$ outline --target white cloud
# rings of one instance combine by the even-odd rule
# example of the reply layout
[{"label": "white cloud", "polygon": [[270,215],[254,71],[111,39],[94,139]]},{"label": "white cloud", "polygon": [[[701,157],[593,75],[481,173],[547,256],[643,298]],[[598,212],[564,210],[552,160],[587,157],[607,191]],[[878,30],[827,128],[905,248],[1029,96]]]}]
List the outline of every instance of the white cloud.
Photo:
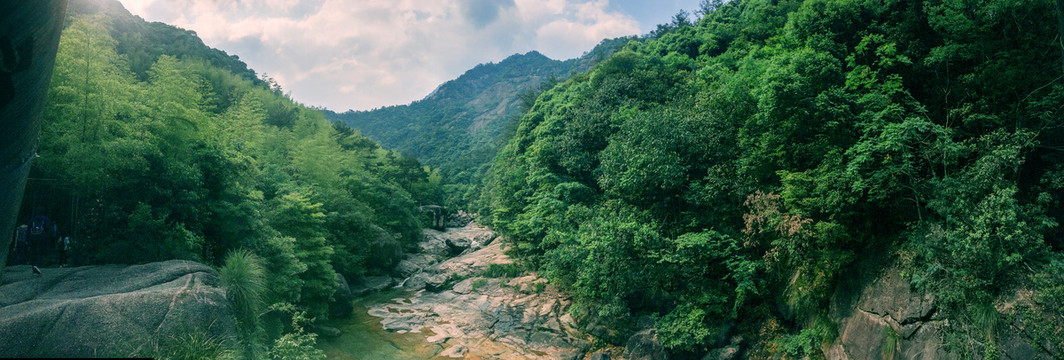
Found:
[{"label": "white cloud", "polygon": [[408,103],[424,96],[441,83],[454,78],[479,63],[498,61],[514,53],[537,50],[554,59],[573,58],[589,50],[603,38],[637,34],[640,26],[631,16],[607,9],[610,4],[605,0],[121,0],[130,11],[152,21],[160,21],[196,31],[207,44],[237,55],[260,73],[268,73],[299,101],[340,111]]}]

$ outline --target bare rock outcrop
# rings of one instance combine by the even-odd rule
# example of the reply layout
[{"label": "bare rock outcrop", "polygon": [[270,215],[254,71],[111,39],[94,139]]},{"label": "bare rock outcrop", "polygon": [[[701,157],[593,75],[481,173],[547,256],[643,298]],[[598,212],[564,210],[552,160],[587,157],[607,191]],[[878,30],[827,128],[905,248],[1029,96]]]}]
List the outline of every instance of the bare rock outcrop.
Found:
[{"label": "bare rock outcrop", "polygon": [[369,315],[380,318],[382,326],[389,331],[427,333],[428,341],[443,346],[440,356],[491,359],[523,358],[528,359],[559,359],[582,355],[589,344],[568,314],[569,300],[543,279],[530,275],[513,278],[493,278],[480,276],[491,264],[502,265],[514,262],[504,252],[502,243],[490,229],[469,223],[466,227],[444,231],[425,229],[425,239],[421,245],[422,253],[407,256],[399,273],[408,276],[400,282],[402,287],[413,292],[388,302],[368,306]]},{"label": "bare rock outcrop", "polygon": [[668,354],[666,350],[659,340],[654,329],[648,329],[638,332],[632,335],[627,342],[623,355],[624,359],[635,360],[645,360],[668,359]]},{"label": "bare rock outcrop", "polygon": [[0,357],[87,357],[110,356],[119,357],[144,356],[159,347],[165,348],[167,343],[184,339],[196,332],[220,342],[231,342],[234,338],[234,318],[230,305],[218,283],[218,273],[207,265],[188,261],[174,260],[140,265],[108,265],[42,269],[42,275],[32,274],[28,266],[7,267],[4,285],[0,285],[0,335]]},{"label": "bare rock outcrop", "polygon": [[[950,321],[940,312],[933,296],[913,291],[908,280],[902,277],[899,269],[892,267],[885,270],[869,283],[855,290],[841,288],[836,293],[831,306],[832,317],[839,326],[839,337],[826,351],[826,358],[836,360],[861,359],[957,359],[959,355],[948,351],[943,336]],[[1009,326],[1001,329],[998,345],[1005,359],[1049,359],[1053,356],[1030,345],[1024,334],[1021,326]]]},{"label": "bare rock outcrop", "polygon": [[839,320],[839,338],[827,354],[829,359],[948,359],[952,356],[945,351],[942,336],[944,321],[935,316],[937,309],[932,295],[913,292],[908,281],[900,276],[899,271],[893,268],[886,271],[870,284],[861,289],[854,304],[843,304],[844,294],[837,294],[832,305],[832,313]]}]

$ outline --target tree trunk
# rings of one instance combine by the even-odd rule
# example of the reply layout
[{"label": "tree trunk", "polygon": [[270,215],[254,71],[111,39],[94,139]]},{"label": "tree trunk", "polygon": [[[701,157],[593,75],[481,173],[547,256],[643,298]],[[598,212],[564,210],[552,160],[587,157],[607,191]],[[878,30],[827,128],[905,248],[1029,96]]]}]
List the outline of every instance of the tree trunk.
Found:
[{"label": "tree trunk", "polygon": [[1058,37],[1061,48],[1062,59],[1061,64],[1063,72],[1064,70],[1064,0],[1057,0],[1056,5],[1058,21],[1058,31],[1059,37]]},{"label": "tree trunk", "polygon": [[28,173],[37,148],[41,114],[46,101],[55,60],[60,33],[65,19],[66,0],[44,0],[22,1],[0,1],[0,130],[0,206],[0,278],[1,282],[19,211]]}]

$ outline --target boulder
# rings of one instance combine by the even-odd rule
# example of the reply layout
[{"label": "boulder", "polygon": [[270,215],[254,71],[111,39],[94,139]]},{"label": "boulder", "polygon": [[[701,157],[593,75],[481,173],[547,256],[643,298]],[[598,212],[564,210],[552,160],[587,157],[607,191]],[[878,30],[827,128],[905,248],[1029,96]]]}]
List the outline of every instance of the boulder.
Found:
[{"label": "boulder", "polygon": [[440,257],[436,255],[426,254],[408,254],[396,267],[393,272],[401,278],[405,278],[422,271],[439,262]]},{"label": "boulder", "polygon": [[449,274],[437,274],[428,277],[426,281],[426,290],[433,291],[437,292],[443,290],[451,278]]},{"label": "boulder", "polygon": [[472,240],[472,244],[476,244],[479,246],[485,246],[490,245],[497,236],[492,232],[483,232],[475,235]]},{"label": "boulder", "polygon": [[[827,349],[825,354],[828,359],[959,359],[959,353],[946,351],[947,345],[943,339],[947,321],[939,311],[932,295],[914,291],[898,267],[890,267],[880,273],[850,286],[842,286],[833,297],[831,307],[832,318],[839,326],[839,338]],[[1003,359],[1056,359],[1060,354],[1044,346],[1034,347],[1028,342],[1032,337],[1018,321],[1005,321],[994,335]],[[1002,313],[1002,319],[1019,319],[1022,315],[1013,311],[1013,303],[1025,301],[1028,297],[1021,294],[1026,290],[1020,289],[1014,299],[1007,301],[997,310]]]},{"label": "boulder", "polygon": [[357,280],[354,286],[351,287],[351,292],[353,296],[362,296],[371,293],[379,292],[390,288],[394,285],[395,281],[392,277],[384,275],[385,276],[374,276],[362,277]]},{"label": "boulder", "polygon": [[649,329],[640,331],[631,336],[627,342],[622,356],[626,359],[633,360],[660,360],[669,358],[666,350],[659,340],[654,329]]},{"label": "boulder", "polygon": [[459,210],[459,211],[455,213],[451,213],[447,215],[446,227],[453,228],[457,228],[464,227],[474,221],[475,217],[473,214],[468,213],[463,210]]},{"label": "boulder", "polygon": [[472,284],[475,280],[480,278],[469,278],[461,281],[455,284],[452,289],[455,293],[460,294],[468,294],[472,292]]},{"label": "boulder", "polygon": [[610,360],[611,358],[608,353],[602,352],[596,352],[591,354],[588,358],[588,360]]},{"label": "boulder", "polygon": [[841,288],[833,298],[831,311],[839,327],[839,338],[826,354],[829,359],[881,359],[893,356],[908,359],[949,359],[957,357],[945,351],[945,345],[942,340],[943,321],[935,317],[936,307],[932,295],[913,292],[908,281],[900,276],[898,268],[889,268],[863,288],[856,289],[857,294],[847,294],[845,287]]},{"label": "boulder", "polygon": [[734,360],[740,358],[740,354],[741,348],[735,345],[732,345],[721,348],[714,349],[708,352],[701,360]]},{"label": "boulder", "polygon": [[336,319],[346,318],[350,316],[354,308],[353,304],[354,296],[346,279],[343,275],[336,273],[336,281],[338,286],[329,304],[329,313],[331,318]]},{"label": "boulder", "polygon": [[367,258],[367,267],[375,269],[390,269],[396,266],[403,257],[403,253],[401,243],[385,230],[373,224],[372,230],[375,234],[369,246],[369,255]]},{"label": "boulder", "polygon": [[328,326],[320,325],[313,325],[313,331],[323,337],[330,338],[335,338],[340,336],[344,333],[340,329]]},{"label": "boulder", "polygon": [[[473,243],[472,239],[464,238],[449,238],[446,242],[450,252],[450,255],[455,255],[460,254],[471,247]],[[477,247],[479,248],[479,244]]]},{"label": "boulder", "polygon": [[108,265],[42,269],[42,275],[32,274],[29,266],[13,266],[6,269],[6,282],[0,288],[0,335],[0,357],[110,357],[151,356],[156,346],[160,349],[198,333],[225,344],[233,344],[235,339],[235,320],[224,290],[218,287],[218,273],[209,266],[189,261],[174,260],[140,265]]},{"label": "boulder", "polygon": [[423,241],[418,244],[419,248],[419,253],[423,254],[434,255],[438,258],[445,258],[454,255],[451,249],[447,244],[449,237],[445,236],[442,232],[430,229],[425,229],[423,232]]},{"label": "boulder", "polygon": [[394,269],[394,273],[400,277],[405,278],[410,276],[421,271],[424,267],[424,265],[412,259],[408,258],[401,261]]},{"label": "boulder", "polygon": [[465,358],[469,351],[467,347],[460,345],[454,346],[446,349],[438,355],[441,357],[460,358]]},{"label": "boulder", "polygon": [[406,279],[403,284],[403,288],[413,291],[424,289],[428,283],[430,276],[425,273],[418,273]]}]

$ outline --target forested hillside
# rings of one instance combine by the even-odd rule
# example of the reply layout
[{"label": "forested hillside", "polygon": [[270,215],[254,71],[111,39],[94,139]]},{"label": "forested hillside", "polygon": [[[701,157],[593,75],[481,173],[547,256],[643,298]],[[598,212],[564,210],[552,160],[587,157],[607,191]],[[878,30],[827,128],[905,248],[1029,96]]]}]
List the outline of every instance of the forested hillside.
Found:
[{"label": "forested hillside", "polygon": [[195,32],[156,22],[147,22],[138,16],[134,16],[116,0],[74,0],[69,3],[68,13],[72,15],[84,15],[101,14],[109,18],[110,24],[108,31],[112,38],[116,40],[115,51],[124,57],[130,69],[142,81],[148,79],[148,71],[160,55],[168,55],[183,59],[187,58],[207,61],[213,66],[230,72],[257,85],[263,84],[263,80],[259,79],[254,70],[249,69],[236,55],[229,55],[224,51],[206,46],[197,36]]},{"label": "forested hillside", "polygon": [[499,149],[512,134],[517,118],[529,107],[539,93],[575,73],[583,72],[607,57],[631,38],[606,39],[582,57],[563,61],[553,60],[535,51],[524,54],[515,54],[498,63],[480,64],[454,80],[444,83],[423,99],[407,105],[391,106],[369,111],[326,112],[326,116],[332,121],[345,123],[384,145],[410,155],[439,170],[446,182],[451,204],[464,203],[476,197],[477,185]]},{"label": "forested hillside", "polygon": [[[829,313],[831,297],[857,275],[896,266],[915,290],[933,295],[945,327],[946,350],[962,358],[998,358],[1003,331],[1018,326],[1033,334],[1029,342],[1046,351],[1064,346],[1064,259],[1061,226],[1064,188],[1062,48],[1057,23],[1060,14],[1053,1],[737,0],[724,4],[707,0],[700,20],[630,44],[590,71],[576,76],[539,96],[493,164],[480,213],[516,243],[515,254],[576,296],[578,320],[609,342],[620,343],[648,318],[664,346],[675,356],[698,358],[739,334],[751,342],[746,355],[752,358],[821,358],[840,332]],[[1024,301],[1002,305],[1019,293]]]},{"label": "forested hillside", "polygon": [[234,57],[206,47],[190,32],[132,17],[114,2],[108,11],[93,14],[89,5],[75,1],[60,43],[40,137],[39,156],[31,171],[20,222],[41,210],[58,224],[60,236],[73,236],[70,264],[142,263],[184,258],[220,267],[221,281],[236,309],[245,358],[289,358],[314,355],[313,336],[303,332],[303,326],[328,317],[329,304],[337,285],[337,273],[349,277],[390,271],[404,248],[413,248],[422,236],[417,204],[440,202],[439,177],[431,177],[416,160],[388,151],[344,125],[330,123],[321,113],[290,100],[279,87],[263,82]]}]

